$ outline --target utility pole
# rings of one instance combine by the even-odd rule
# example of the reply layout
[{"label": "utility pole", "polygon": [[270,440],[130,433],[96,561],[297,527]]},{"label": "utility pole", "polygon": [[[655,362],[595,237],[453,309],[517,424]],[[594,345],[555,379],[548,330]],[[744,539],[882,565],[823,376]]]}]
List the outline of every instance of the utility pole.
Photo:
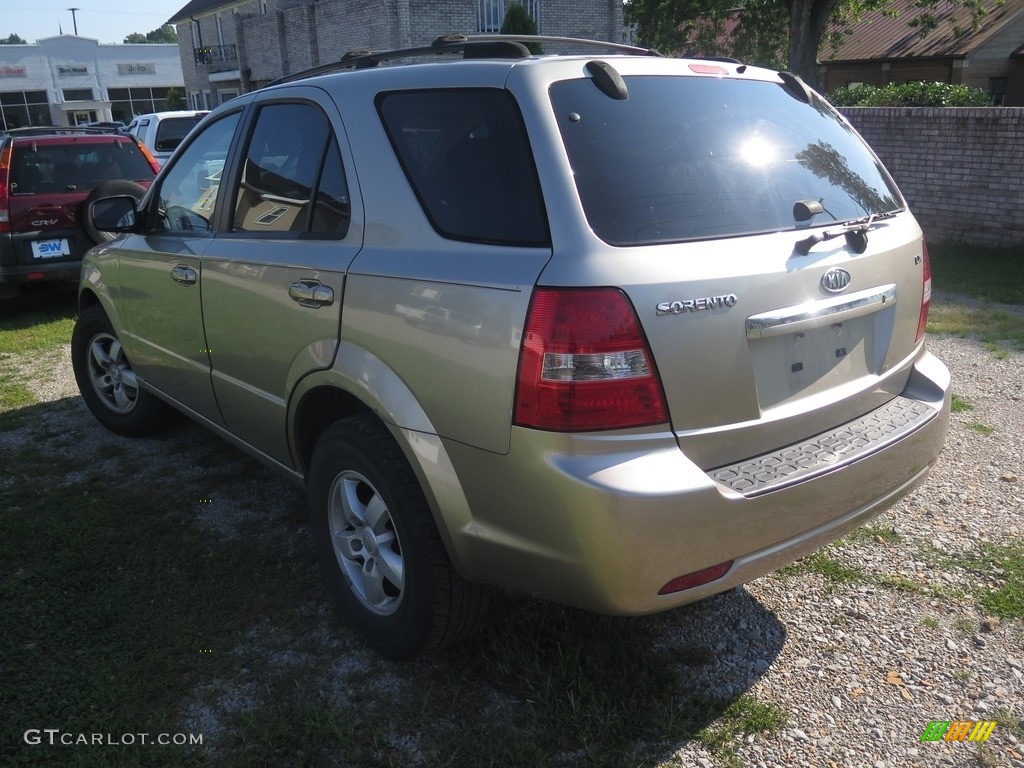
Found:
[{"label": "utility pole", "polygon": [[77,37],[78,33],[77,26],[76,12],[81,8],[74,7],[66,9],[71,12],[73,17],[74,33]]}]

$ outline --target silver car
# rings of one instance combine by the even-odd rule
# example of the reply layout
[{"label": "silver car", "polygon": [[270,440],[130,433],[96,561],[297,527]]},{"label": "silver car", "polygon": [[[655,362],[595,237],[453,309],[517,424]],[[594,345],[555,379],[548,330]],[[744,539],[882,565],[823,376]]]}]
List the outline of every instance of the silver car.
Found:
[{"label": "silver car", "polygon": [[[125,236],[90,251],[83,268],[72,359],[82,396],[101,424],[123,435],[148,435],[181,411],[304,486],[323,570],[348,621],[373,647],[394,658],[448,646],[466,634],[482,609],[483,585],[499,585],[597,612],[631,615],[671,609],[744,583],[831,542],[884,510],[924,480],[942,448],[949,416],[949,373],[923,344],[932,281],[923,234],[887,171],[845,120],[794,76],[729,62],[660,58],[614,45],[577,55],[531,56],[519,39],[450,37],[414,51],[351,54],[342,62],[235,99],[214,111],[178,148],[142,202],[112,197],[91,206],[97,225]],[[404,66],[376,65],[410,55],[418,59]]]}]

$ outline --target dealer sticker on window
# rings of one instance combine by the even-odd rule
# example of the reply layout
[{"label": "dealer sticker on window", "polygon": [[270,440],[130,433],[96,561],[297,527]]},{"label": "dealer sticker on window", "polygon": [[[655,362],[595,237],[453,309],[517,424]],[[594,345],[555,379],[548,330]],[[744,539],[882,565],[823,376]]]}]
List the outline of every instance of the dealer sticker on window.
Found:
[{"label": "dealer sticker on window", "polygon": [[38,259],[44,259],[57,258],[70,255],[70,249],[67,239],[54,239],[56,240],[35,241],[31,243],[33,256]]}]

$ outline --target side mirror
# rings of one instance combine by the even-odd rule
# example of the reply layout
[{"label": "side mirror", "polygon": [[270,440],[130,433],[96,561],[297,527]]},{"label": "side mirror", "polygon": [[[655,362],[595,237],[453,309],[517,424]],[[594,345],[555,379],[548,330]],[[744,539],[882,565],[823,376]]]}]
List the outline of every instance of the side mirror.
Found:
[{"label": "side mirror", "polygon": [[118,233],[127,233],[135,231],[137,219],[136,199],[130,196],[117,196],[95,200],[89,205],[85,215],[92,221],[95,230]]}]

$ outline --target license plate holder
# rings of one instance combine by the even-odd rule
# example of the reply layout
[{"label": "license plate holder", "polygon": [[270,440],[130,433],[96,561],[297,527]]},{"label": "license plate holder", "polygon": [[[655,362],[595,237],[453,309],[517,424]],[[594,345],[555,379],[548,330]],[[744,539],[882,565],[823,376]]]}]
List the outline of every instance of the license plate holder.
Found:
[{"label": "license plate holder", "polygon": [[40,260],[56,259],[71,255],[69,243],[66,238],[35,241],[31,242],[33,258]]}]

